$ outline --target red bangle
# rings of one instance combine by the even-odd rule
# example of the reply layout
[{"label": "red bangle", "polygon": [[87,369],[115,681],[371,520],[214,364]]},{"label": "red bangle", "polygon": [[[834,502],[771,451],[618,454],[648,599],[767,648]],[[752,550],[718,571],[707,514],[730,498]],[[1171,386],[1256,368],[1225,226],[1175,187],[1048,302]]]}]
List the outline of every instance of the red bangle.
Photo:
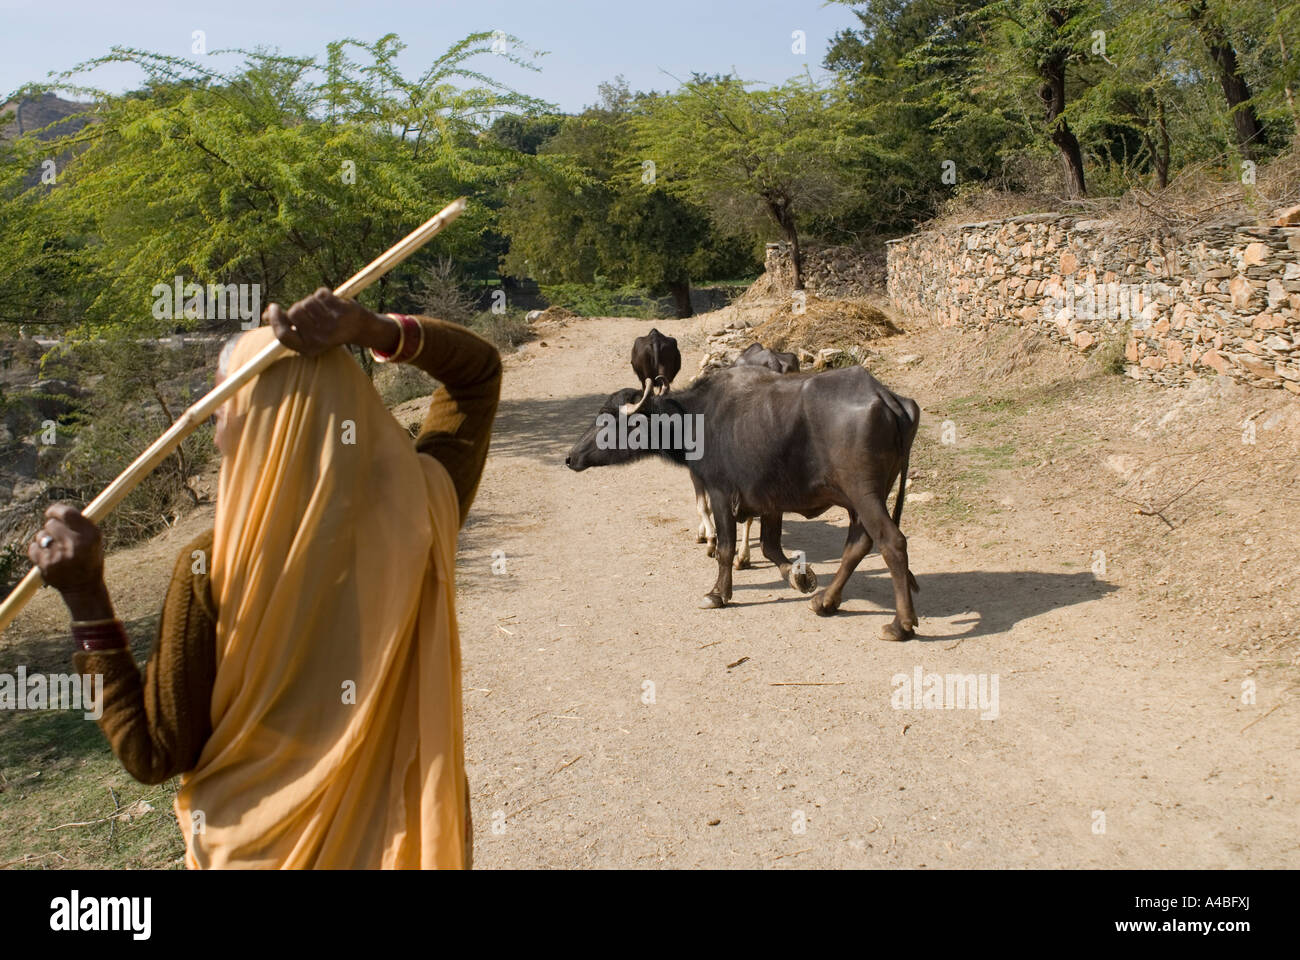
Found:
[{"label": "red bangle", "polygon": [[416,318],[408,315],[386,314],[399,322],[400,334],[397,349],[391,355],[372,349],[371,354],[378,363],[400,363],[409,362],[419,355],[423,348],[424,340],[423,327]]},{"label": "red bangle", "polygon": [[80,622],[74,621],[72,625],[72,636],[77,645],[84,651],[93,651],[120,649],[128,647],[128,640],[123,623],[119,620],[115,619],[110,621]]}]

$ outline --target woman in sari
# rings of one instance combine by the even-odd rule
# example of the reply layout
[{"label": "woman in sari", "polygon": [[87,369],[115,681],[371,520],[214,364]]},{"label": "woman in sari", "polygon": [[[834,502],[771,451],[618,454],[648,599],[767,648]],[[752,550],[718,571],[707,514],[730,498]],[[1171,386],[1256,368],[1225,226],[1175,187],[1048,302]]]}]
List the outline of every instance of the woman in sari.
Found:
[{"label": "woman in sari", "polygon": [[[77,672],[104,675],[102,730],[128,773],[147,784],[182,775],[175,805],[191,868],[468,868],[473,845],[463,758],[459,648],[454,597],[456,539],[479,482],[499,395],[501,364],[495,347],[462,327],[434,319],[378,315],[323,289],[287,310],[271,304],[264,326],[241,336],[222,356],[228,369],[238,369],[275,337],[298,353],[277,362],[240,390],[219,412],[215,441],[222,453],[215,527],[181,550],[165,601],[153,650],[141,677],[104,583],[100,532],[67,504],[52,507],[28,554],[70,609]],[[379,362],[412,362],[441,382],[414,446],[342,345],[370,348]]]}]

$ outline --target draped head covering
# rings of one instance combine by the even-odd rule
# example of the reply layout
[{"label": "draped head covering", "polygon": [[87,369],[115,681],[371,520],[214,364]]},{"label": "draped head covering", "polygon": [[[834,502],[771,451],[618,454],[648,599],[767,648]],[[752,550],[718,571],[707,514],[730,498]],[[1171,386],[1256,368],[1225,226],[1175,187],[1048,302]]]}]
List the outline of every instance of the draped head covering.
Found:
[{"label": "draped head covering", "polygon": [[[217,667],[211,707],[212,732],[194,769],[184,776],[175,804],[191,867],[384,868],[468,866],[468,812],[463,760],[459,647],[454,607],[454,555],[459,522],[457,494],[442,464],[415,452],[411,438],[389,413],[356,362],[340,347],[313,358],[292,355],[275,363],[227,402],[228,432],[236,436],[221,465],[210,580],[217,612]],[[271,341],[271,329],[258,328],[239,339],[230,366],[236,370]]]}]

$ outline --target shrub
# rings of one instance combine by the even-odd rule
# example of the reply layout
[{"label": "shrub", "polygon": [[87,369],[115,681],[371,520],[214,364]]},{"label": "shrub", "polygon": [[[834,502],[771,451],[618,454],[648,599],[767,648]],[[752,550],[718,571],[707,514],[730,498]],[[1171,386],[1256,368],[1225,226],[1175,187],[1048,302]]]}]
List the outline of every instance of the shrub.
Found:
[{"label": "shrub", "polygon": [[[209,387],[216,360],[199,347],[177,349],[133,341],[105,341],[86,345],[78,351],[78,364],[94,387],[59,431],[58,447],[65,448],[51,485],[70,498],[89,502],[171,424],[182,411]],[[180,515],[200,501],[189,480],[202,471],[215,457],[212,426],[207,423],[189,435],[179,448],[143,481],[101,525],[107,539],[118,545],[139,541],[174,523]]]},{"label": "shrub", "polygon": [[1131,324],[1126,324],[1109,336],[1105,337],[1095,349],[1089,359],[1093,368],[1104,374],[1121,375],[1125,373],[1127,360],[1125,352],[1131,328]]},{"label": "shrub", "polygon": [[412,399],[430,394],[435,389],[435,383],[428,375],[419,369],[406,364],[379,364],[374,367],[373,383],[386,406],[391,408]]},{"label": "shrub", "polygon": [[425,315],[469,326],[475,314],[475,298],[466,291],[463,277],[450,258],[443,257],[436,260],[422,272],[416,284],[415,297],[420,312]]},{"label": "shrub", "polygon": [[495,344],[499,350],[510,352],[516,350],[519,345],[532,339],[534,334],[523,313],[516,310],[500,314],[488,312],[479,313],[468,326],[477,333]]},{"label": "shrub", "polygon": [[593,284],[572,283],[540,286],[540,290],[548,304],[563,306],[583,316],[613,316],[636,317],[644,319],[660,319],[672,316],[660,300],[646,296],[643,290],[630,286],[616,287],[604,282],[599,281]]}]

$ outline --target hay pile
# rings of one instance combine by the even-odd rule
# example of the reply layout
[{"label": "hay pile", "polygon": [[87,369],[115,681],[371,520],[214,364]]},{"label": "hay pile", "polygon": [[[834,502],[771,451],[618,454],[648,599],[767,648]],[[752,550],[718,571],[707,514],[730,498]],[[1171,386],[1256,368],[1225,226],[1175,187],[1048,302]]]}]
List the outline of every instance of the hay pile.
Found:
[{"label": "hay pile", "polygon": [[808,293],[801,313],[795,314],[795,304],[788,286],[779,278],[764,272],[743,295],[724,308],[707,315],[710,328],[716,328],[715,337],[727,329],[749,328],[749,335],[769,348],[785,351],[806,350],[813,353],[832,347],[847,349],[902,332],[891,317],[873,299],[863,298],[824,299]]},{"label": "hay pile", "polygon": [[530,322],[537,324],[558,323],[564,323],[572,319],[576,319],[580,316],[573,311],[558,305],[553,305],[529,317]]},{"label": "hay pile", "polygon": [[795,314],[787,301],[751,330],[753,337],[771,349],[786,351],[804,350],[814,353],[827,348],[852,349],[901,332],[888,315],[872,302],[861,299],[823,300],[809,296],[802,313]]},{"label": "hay pile", "polygon": [[788,295],[775,299],[764,299],[761,279],[749,293],[758,293],[746,304],[737,303],[706,316],[712,321],[700,367],[701,371],[731,366],[744,348],[756,341],[773,350],[795,353],[803,369],[818,370],[867,362],[872,356],[868,343],[902,332],[879,306],[867,299],[824,300],[810,296],[804,303],[804,311],[796,315]]}]

